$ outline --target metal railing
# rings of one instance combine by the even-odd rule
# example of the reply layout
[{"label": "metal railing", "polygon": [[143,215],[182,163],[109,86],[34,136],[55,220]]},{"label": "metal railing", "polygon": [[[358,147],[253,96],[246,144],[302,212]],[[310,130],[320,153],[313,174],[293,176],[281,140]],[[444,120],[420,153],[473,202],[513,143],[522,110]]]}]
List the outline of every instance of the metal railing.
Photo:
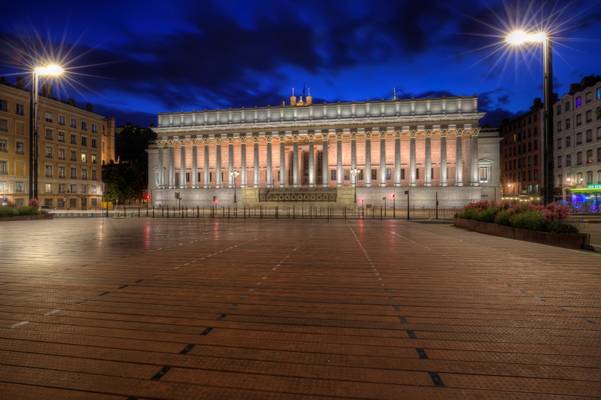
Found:
[{"label": "metal railing", "polygon": [[52,211],[55,217],[102,217],[125,218],[202,218],[241,219],[377,219],[382,220],[386,219],[409,220],[448,220],[453,218],[458,209],[454,208],[421,208],[391,207],[385,208],[381,206],[363,207],[322,207],[310,206],[232,207],[214,207],[179,208],[175,207],[126,207],[109,210],[79,211],[68,212]]}]

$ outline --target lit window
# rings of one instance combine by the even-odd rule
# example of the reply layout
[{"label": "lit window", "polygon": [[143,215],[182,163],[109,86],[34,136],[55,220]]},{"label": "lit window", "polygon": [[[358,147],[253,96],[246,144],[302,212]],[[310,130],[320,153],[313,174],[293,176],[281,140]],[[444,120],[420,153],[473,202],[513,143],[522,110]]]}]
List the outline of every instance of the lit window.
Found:
[{"label": "lit window", "polygon": [[86,154],[87,153],[81,153],[81,162],[85,163],[87,159]]},{"label": "lit window", "polygon": [[46,183],[45,186],[45,193],[52,193],[52,184],[48,183]]},{"label": "lit window", "polygon": [[582,106],[582,100],[581,96],[577,96],[579,97],[576,97],[575,102],[575,107],[578,108]]}]

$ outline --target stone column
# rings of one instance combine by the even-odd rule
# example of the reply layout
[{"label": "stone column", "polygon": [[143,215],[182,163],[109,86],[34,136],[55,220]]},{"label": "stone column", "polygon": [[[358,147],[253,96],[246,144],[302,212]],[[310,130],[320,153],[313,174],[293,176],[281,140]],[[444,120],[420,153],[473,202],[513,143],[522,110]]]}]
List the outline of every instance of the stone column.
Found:
[{"label": "stone column", "polygon": [[448,184],[447,158],[447,139],[446,134],[447,136],[446,130],[441,132],[440,145],[440,186],[447,186]]},{"label": "stone column", "polygon": [[394,172],[395,176],[395,183],[394,183],[396,187],[400,187],[401,185],[401,151],[400,132],[395,132],[395,168]]},{"label": "stone column", "polygon": [[203,139],[204,145],[204,178],[203,187],[205,188],[209,188],[211,184],[210,179],[210,172],[209,153],[210,155],[209,143],[208,139]]},{"label": "stone column", "polygon": [[258,137],[254,137],[253,144],[253,153],[254,163],[253,184],[255,188],[259,188],[260,179],[259,158],[259,139]]},{"label": "stone column", "polygon": [[176,183],[175,180],[175,165],[174,167],[175,151],[174,146],[172,143],[169,147],[168,158],[168,182],[169,188],[175,188]]},{"label": "stone column", "polygon": [[221,188],[222,186],[222,176],[221,153],[221,138],[216,136],[215,141],[216,139],[215,149],[216,165],[215,172],[215,176],[216,188]]},{"label": "stone column", "polygon": [[416,186],[417,184],[416,158],[416,132],[412,131],[410,134],[410,186]]},{"label": "stone column", "polygon": [[285,187],[286,185],[286,167],[285,140],[285,135],[286,134],[282,133],[279,135],[280,151],[280,168],[279,166],[280,172],[280,187]]},{"label": "stone column", "polygon": [[308,163],[310,164],[308,165],[309,171],[309,186],[311,187],[315,187],[316,177],[316,172],[314,156],[314,135],[310,134],[308,139],[309,147]]},{"label": "stone column", "polygon": [[[356,132],[352,131],[354,132],[351,132],[351,170],[353,170],[357,169],[357,153],[356,148],[357,150],[356,141]],[[358,177],[355,175],[351,174],[351,184],[356,187]]]},{"label": "stone column", "polygon": [[180,150],[180,178],[179,187],[183,189],[184,188],[186,187],[186,150],[185,143],[181,141]]},{"label": "stone column", "polygon": [[267,138],[266,136],[267,144],[267,148],[266,161],[267,165],[266,174],[266,185],[269,189],[273,187],[273,179],[272,174],[273,176],[272,163],[272,138],[271,134],[267,133]]},{"label": "stone column", "polygon": [[159,172],[157,186],[159,188],[163,188],[165,180],[164,175],[164,160],[163,162],[164,154],[164,150],[162,146],[159,142],[158,147],[158,166]]},{"label": "stone column", "polygon": [[325,133],[322,133],[323,137],[322,144],[322,186],[327,188],[329,185],[329,173],[328,150],[329,136],[329,132],[326,128]]},{"label": "stone column", "polygon": [[462,132],[459,130],[457,130],[456,137],[456,171],[455,186],[463,186],[463,162],[462,139]]},{"label": "stone column", "polygon": [[342,151],[342,131],[336,133],[336,144],[337,158],[336,181],[337,187],[341,187],[344,181],[342,157],[343,156]]},{"label": "stone column", "polygon": [[293,187],[298,187],[300,186],[299,181],[299,168],[298,139],[298,135],[294,133],[293,138],[293,157],[292,161],[293,177]]},{"label": "stone column", "polygon": [[228,141],[228,186],[229,188],[233,188],[234,184],[234,179],[235,179],[233,175],[234,167],[234,151],[233,138],[229,138]]},{"label": "stone column", "polygon": [[199,184],[198,183],[198,166],[197,162],[198,154],[198,147],[196,143],[196,141],[194,141],[192,145],[192,150],[191,177],[191,183],[193,188],[198,188]]},{"label": "stone column", "polygon": [[246,138],[245,134],[240,134],[240,146],[241,150],[240,155],[240,176],[241,188],[247,187],[247,174],[246,151]]},{"label": "stone column", "polygon": [[426,131],[425,144],[425,186],[432,186],[432,168],[431,145],[431,133]]},{"label": "stone column", "polygon": [[380,174],[379,178],[381,187],[386,187],[386,131],[381,129],[380,130],[380,163],[379,161]]},{"label": "stone column", "polygon": [[478,152],[478,134],[477,130],[473,130],[470,140],[471,147],[470,151],[471,163],[471,186],[479,186],[479,178],[478,157],[479,159]]},{"label": "stone column", "polygon": [[364,184],[367,188],[371,186],[371,132],[366,132],[365,137],[365,159],[364,180]]}]

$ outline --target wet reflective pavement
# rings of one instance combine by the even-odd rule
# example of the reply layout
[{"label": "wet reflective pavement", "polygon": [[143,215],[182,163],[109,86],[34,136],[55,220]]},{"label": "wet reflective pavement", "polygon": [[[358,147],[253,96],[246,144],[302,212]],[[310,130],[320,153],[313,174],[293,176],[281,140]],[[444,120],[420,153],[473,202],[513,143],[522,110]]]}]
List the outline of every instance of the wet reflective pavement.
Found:
[{"label": "wet reflective pavement", "polygon": [[448,225],[431,225],[394,221],[147,219],[89,219],[0,222],[0,399],[300,399],[323,398],[384,399],[572,399],[601,397],[601,254],[562,249],[459,230]]}]

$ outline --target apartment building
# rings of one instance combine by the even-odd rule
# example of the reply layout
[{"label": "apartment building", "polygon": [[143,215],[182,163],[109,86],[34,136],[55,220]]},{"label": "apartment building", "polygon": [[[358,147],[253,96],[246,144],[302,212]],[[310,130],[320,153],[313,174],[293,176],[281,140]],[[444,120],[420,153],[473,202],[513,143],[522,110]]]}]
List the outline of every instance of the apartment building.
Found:
[{"label": "apartment building", "polygon": [[501,145],[501,179],[504,196],[520,196],[539,197],[543,184],[543,164],[542,150],[543,142],[542,138],[543,122],[543,104],[538,98],[533,104],[530,111],[509,120],[503,121],[500,128],[502,138]]},{"label": "apartment building", "polygon": [[[105,117],[86,109],[75,106],[73,102],[63,102],[47,96],[40,96],[38,128],[39,145],[38,150],[38,199],[43,206],[55,209],[92,209],[100,206],[102,195],[101,165],[114,159],[115,119]],[[0,82],[0,203],[17,205],[26,205],[29,197],[29,165],[30,93],[19,80],[15,86]]]},{"label": "apartment building", "polygon": [[571,189],[580,189],[601,184],[601,77],[586,77],[578,84],[573,84],[569,93],[565,95],[554,105],[555,121],[554,131],[555,149],[555,155],[554,166],[556,187],[561,188],[565,193]]}]

